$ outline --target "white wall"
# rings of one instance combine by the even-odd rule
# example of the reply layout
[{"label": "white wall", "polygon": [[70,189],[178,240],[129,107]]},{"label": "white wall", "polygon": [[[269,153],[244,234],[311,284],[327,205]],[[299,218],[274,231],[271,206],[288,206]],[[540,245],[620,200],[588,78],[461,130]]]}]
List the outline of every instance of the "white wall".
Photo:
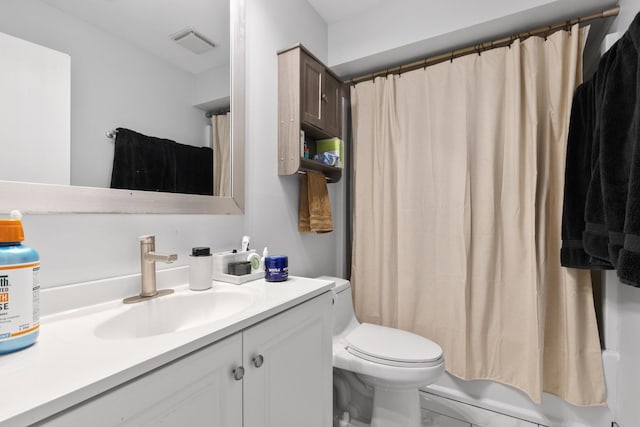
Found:
[{"label": "white wall", "polygon": [[342,232],[342,218],[343,204],[341,199],[344,180],[337,184],[329,184],[329,189],[336,232],[324,234],[300,234],[297,230],[299,176],[277,177],[277,51],[301,42],[321,60],[327,61],[327,40],[326,25],[305,0],[279,0],[275,1],[247,0],[247,92],[248,134],[249,148],[247,152],[247,203],[246,228],[252,238],[261,243],[257,246],[261,251],[262,245],[267,244],[271,254],[285,254],[289,256],[290,273],[313,276],[324,274],[337,274],[338,260],[343,258],[342,250],[338,250],[338,234]]},{"label": "white wall", "polygon": [[311,276],[338,273],[340,254],[336,254],[336,241],[343,230],[341,226],[343,205],[336,195],[341,192],[341,184],[331,184],[330,189],[335,231],[324,235],[300,235],[297,231],[298,181],[297,176],[278,178],[277,173],[277,73],[276,50],[301,41],[322,58],[327,58],[326,25],[304,1],[284,0],[266,2],[247,0],[247,126],[246,215],[29,215],[23,218],[26,237],[25,244],[37,248],[42,258],[41,286],[48,287],[139,272],[139,246],[136,236],[144,234],[157,234],[156,247],[159,252],[176,251],[180,257],[175,265],[186,265],[191,246],[209,245],[216,251],[238,247],[243,233],[252,236],[252,247],[261,251],[263,246],[268,245],[272,254],[288,254],[291,274]]},{"label": "white wall", "polygon": [[231,73],[229,64],[213,68],[198,74],[195,78],[195,82],[192,95],[192,104],[206,111],[215,110],[216,108],[229,107],[230,103],[230,77]]},{"label": "white wall", "polygon": [[[3,100],[0,104],[0,116],[3,120],[0,130],[0,139],[3,143],[2,168],[0,170],[0,179],[25,182],[36,182],[66,185],[70,185],[70,100],[71,86],[70,59],[68,55],[0,32],[0,92]],[[41,156],[42,144],[51,150],[48,156]],[[34,126],[34,111],[44,112],[36,118],[40,126]]]},{"label": "white wall", "polygon": [[[0,31],[68,54],[71,58],[71,181],[73,185],[109,187],[113,160],[114,142],[105,137],[105,131],[119,127],[127,127],[145,134],[172,139],[181,143],[199,146],[204,145],[203,136],[206,123],[203,112],[193,107],[195,76],[172,65],[74,17],[37,0],[8,0],[0,2]],[[30,122],[35,126],[39,126],[39,116],[48,113],[34,106]]]},{"label": "white wall", "polygon": [[448,0],[444,2],[427,2],[419,0],[400,0],[392,2],[385,2],[372,10],[329,24],[329,65],[341,76],[351,76],[405,62],[409,59],[423,58],[427,54],[438,53],[543,25],[577,16],[581,13],[597,11],[609,5],[616,4],[615,0],[493,0],[489,2],[480,2],[473,0]]}]

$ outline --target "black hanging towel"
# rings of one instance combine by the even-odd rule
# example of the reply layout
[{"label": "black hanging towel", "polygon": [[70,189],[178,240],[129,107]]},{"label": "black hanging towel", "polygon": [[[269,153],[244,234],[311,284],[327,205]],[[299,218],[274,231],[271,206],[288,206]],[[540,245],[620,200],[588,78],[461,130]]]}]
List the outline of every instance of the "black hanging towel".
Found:
[{"label": "black hanging towel", "polygon": [[171,140],[144,135],[126,128],[117,128],[111,183],[111,188],[209,195],[213,195],[213,152],[211,148],[205,147],[195,147],[177,143]]}]

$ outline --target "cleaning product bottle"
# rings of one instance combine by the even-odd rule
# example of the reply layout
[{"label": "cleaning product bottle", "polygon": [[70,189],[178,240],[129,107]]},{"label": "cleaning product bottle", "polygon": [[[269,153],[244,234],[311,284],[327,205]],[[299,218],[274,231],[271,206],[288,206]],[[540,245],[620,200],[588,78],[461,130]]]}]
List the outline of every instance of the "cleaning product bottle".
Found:
[{"label": "cleaning product bottle", "polygon": [[36,341],[39,333],[39,278],[40,262],[38,253],[34,249],[21,245],[24,238],[20,211],[11,211],[11,219],[0,219],[0,354],[7,353],[22,349],[31,345]]}]

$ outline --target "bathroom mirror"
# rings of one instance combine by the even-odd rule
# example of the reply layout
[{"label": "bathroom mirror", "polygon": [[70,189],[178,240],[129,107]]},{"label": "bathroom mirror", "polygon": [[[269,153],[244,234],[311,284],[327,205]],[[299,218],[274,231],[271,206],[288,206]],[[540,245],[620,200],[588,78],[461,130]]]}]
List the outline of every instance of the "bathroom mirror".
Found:
[{"label": "bathroom mirror", "polygon": [[[74,54],[70,52],[71,70],[71,103],[80,98],[102,93],[105,99],[92,100],[97,108],[80,108],[80,114],[71,106],[71,162],[81,162],[79,168],[72,165],[69,184],[0,180],[0,207],[4,212],[14,209],[35,213],[61,212],[78,213],[165,213],[224,214],[242,213],[244,208],[244,54],[244,0],[191,0],[173,3],[183,7],[204,8],[212,18],[193,23],[185,11],[173,12],[179,27],[165,35],[175,58],[164,57],[162,52],[143,53],[154,33],[159,31],[154,22],[168,17],[154,18],[154,9],[163,9],[160,4],[151,0],[120,1],[116,0],[100,0],[93,4],[102,10],[91,10],[90,2],[83,0],[9,0],[0,4],[0,32],[63,52],[59,46],[63,39],[73,38],[93,54],[96,62],[103,56],[113,60],[89,76],[74,75]],[[185,194],[112,189],[87,179],[83,181],[81,169],[98,169],[104,166],[92,166],[75,151],[74,131],[80,126],[93,126],[90,137],[80,138],[85,152],[98,152],[115,143],[105,135],[116,127],[125,127],[147,135],[171,139],[182,143],[183,127],[164,123],[174,110],[161,98],[165,91],[188,92],[192,119],[200,126],[197,131],[188,131],[205,141],[209,134],[207,112],[229,109],[231,142],[229,157],[230,196],[205,196]],[[143,55],[154,56],[154,61],[169,63],[165,68],[155,67],[143,77],[129,81],[121,77],[121,83],[135,89],[136,83],[147,84],[146,80],[159,79],[166,73],[184,74],[183,67],[192,67],[195,73],[202,71],[194,83],[175,88],[166,83],[164,89],[150,90],[148,102],[154,112],[167,110],[166,116],[152,117],[157,123],[142,120],[153,112],[126,109],[134,101],[121,100],[121,107],[102,110],[121,114],[110,122],[100,121],[106,114],[101,114],[101,102],[108,104],[109,93],[104,91],[112,69],[138,66],[137,57]],[[206,56],[189,52],[173,40],[189,29],[201,35],[208,32],[204,27],[210,21],[219,26],[229,25],[228,40],[211,40],[229,59],[228,64],[218,62],[215,69],[197,62]],[[52,15],[69,14],[65,7],[85,8],[74,13],[74,29],[94,26],[91,16],[102,16],[102,28],[93,29],[93,39],[81,33],[70,35],[71,25],[51,21]],[[112,59],[102,43],[91,44],[96,34],[116,46],[132,34],[137,38],[137,45],[129,51],[131,62],[121,56]],[[137,8],[136,15],[145,17],[143,25],[136,25],[107,10],[115,5]],[[27,127],[43,127],[41,118],[48,113],[32,105]],[[14,7],[25,16],[24,22],[18,22],[3,12],[8,7]],[[54,150],[45,145],[33,158],[45,163]],[[85,88],[94,86],[95,90],[74,92],[73,79],[84,79]],[[217,75],[230,76],[229,86],[224,88],[212,79]],[[45,25],[55,30],[50,36],[40,32]],[[43,6],[49,8],[50,17],[36,12]],[[29,33],[41,35],[30,41],[25,35]],[[227,22],[220,21],[219,15],[229,18]],[[220,11],[211,12],[213,3]],[[184,40],[188,48],[193,40]],[[180,60],[182,56],[196,61]],[[110,51],[120,53],[124,48]]]}]

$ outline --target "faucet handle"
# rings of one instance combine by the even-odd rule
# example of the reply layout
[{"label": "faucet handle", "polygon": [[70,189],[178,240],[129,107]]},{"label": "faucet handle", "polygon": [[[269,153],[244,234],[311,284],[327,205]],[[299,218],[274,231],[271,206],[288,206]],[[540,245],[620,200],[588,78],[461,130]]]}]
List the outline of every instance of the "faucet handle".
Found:
[{"label": "faucet handle", "polygon": [[138,238],[141,243],[142,244],[146,244],[155,243],[155,235],[141,235],[143,236],[138,236]]}]

